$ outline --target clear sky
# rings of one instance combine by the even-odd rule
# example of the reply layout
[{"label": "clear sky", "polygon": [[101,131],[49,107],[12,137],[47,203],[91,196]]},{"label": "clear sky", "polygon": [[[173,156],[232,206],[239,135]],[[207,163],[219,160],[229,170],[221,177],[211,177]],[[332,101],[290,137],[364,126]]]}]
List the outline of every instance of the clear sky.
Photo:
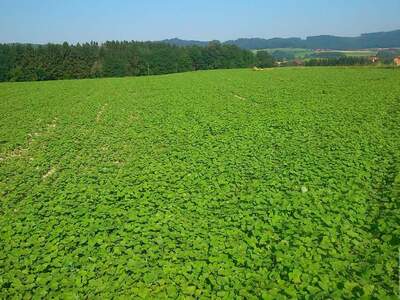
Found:
[{"label": "clear sky", "polygon": [[352,36],[367,32],[386,31],[400,29],[400,0],[250,0],[78,0],[0,0],[0,42],[28,42],[39,43],[67,41],[71,42],[117,40],[157,40],[176,37],[184,39],[210,40],[215,39],[222,40],[235,39],[241,37],[303,37],[311,35],[328,34]]}]

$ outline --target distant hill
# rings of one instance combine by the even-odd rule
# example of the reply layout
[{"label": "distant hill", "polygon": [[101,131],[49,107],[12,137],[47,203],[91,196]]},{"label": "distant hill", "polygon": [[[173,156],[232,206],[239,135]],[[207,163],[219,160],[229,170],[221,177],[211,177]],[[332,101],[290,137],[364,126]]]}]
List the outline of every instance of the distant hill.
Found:
[{"label": "distant hill", "polygon": [[191,46],[195,45],[200,46],[207,46],[209,42],[207,41],[203,41],[187,40],[183,40],[178,38],[175,38],[171,39],[167,39],[160,41],[171,45],[182,46]]},{"label": "distant hill", "polygon": [[387,32],[367,33],[357,37],[340,37],[325,35],[327,36],[318,36],[308,37],[305,41],[305,48],[323,48],[343,50],[353,49],[376,48],[383,48],[400,47],[400,29],[395,31]]},{"label": "distant hill", "polygon": [[278,48],[305,48],[303,45],[304,41],[299,38],[274,38],[270,39],[254,38],[239,38],[241,39],[227,41],[224,43],[238,46],[245,49],[257,49]]},{"label": "distant hill", "polygon": [[[270,39],[256,38],[240,38],[236,40],[230,40],[223,43],[228,44],[235,45],[241,48],[250,50],[257,49],[282,48],[330,49],[345,50],[372,48],[391,48],[400,47],[400,30],[396,30],[394,31],[386,32],[366,33],[356,37],[342,37],[330,35],[311,36],[304,39],[294,37],[290,38],[274,38]],[[201,46],[205,46],[209,43],[205,41],[182,40],[177,38],[161,41],[172,45],[185,46],[196,45]]]},{"label": "distant hill", "polygon": [[[222,43],[225,44],[235,45],[244,49],[255,49],[278,48],[304,48],[298,46],[304,41],[299,38],[275,38],[271,39],[253,38],[242,38],[235,40],[230,40]],[[206,46],[212,41],[183,40],[178,38],[169,39],[163,40],[161,42],[177,46]]]}]

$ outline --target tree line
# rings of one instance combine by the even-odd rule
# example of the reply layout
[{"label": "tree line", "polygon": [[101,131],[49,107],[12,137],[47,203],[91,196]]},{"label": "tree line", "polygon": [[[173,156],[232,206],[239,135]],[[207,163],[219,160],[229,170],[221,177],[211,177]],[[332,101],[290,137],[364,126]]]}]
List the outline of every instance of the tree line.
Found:
[{"label": "tree line", "polygon": [[109,41],[101,44],[95,42],[72,45],[67,43],[59,44],[36,45],[28,44],[0,44],[0,81],[30,81],[108,77],[136,76],[164,74],[199,70],[241,68],[256,66],[269,67],[273,66],[273,58],[267,53],[253,53],[233,45],[227,45],[216,42],[209,43],[206,47],[194,46],[181,47],[159,42]]},{"label": "tree line", "polygon": [[384,49],[386,50],[382,50],[378,51],[377,55],[376,55],[382,63],[387,64],[392,64],[395,57],[396,57],[400,56],[400,49]]},{"label": "tree line", "polygon": [[305,66],[349,66],[356,65],[354,66],[364,65],[368,65],[372,64],[371,59],[370,61],[368,57],[346,56],[340,56],[342,57],[322,58],[315,58],[308,60],[305,61]]}]

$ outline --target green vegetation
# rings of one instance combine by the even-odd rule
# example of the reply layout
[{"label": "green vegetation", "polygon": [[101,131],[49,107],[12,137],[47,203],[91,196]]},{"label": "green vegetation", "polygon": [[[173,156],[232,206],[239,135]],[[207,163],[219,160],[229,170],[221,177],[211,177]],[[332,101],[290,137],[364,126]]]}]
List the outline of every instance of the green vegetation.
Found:
[{"label": "green vegetation", "polygon": [[372,63],[367,57],[359,56],[361,57],[351,56],[339,55],[339,56],[333,52],[332,55],[328,55],[327,58],[315,58],[317,59],[312,58],[305,61],[305,65],[308,66],[355,66],[353,65],[364,66],[371,65]]},{"label": "green vegetation", "polygon": [[95,42],[75,45],[63,44],[32,45],[28,44],[0,44],[0,81],[33,81],[63,79],[72,79],[106,77],[114,77],[152,75],[173,73],[197,70],[220,69],[251,67],[256,63],[256,57],[249,51],[230,45],[223,45],[218,42],[210,42],[207,47],[194,46],[182,47],[173,46],[165,43],[147,42],[124,42],[112,41],[99,45]]},{"label": "green vegetation", "polygon": [[256,66],[259,67],[264,68],[273,67],[274,65],[274,59],[268,51],[259,51],[255,53]]},{"label": "green vegetation", "polygon": [[385,50],[382,50],[378,51],[377,56],[380,60],[382,63],[391,64],[393,63],[393,59],[396,57],[400,56],[400,49],[389,49]]},{"label": "green vegetation", "polygon": [[344,298],[385,299],[398,293],[399,206],[400,192],[400,71],[391,69],[329,67],[325,68],[280,68],[263,71],[241,70],[221,70],[146,77],[0,84],[0,298],[48,299],[177,298],[273,299],[278,298]]},{"label": "green vegetation", "polygon": [[[65,79],[136,76],[166,74],[198,70],[244,68],[255,66],[263,68],[271,67],[277,62],[289,62],[288,65],[297,65],[296,60],[306,61],[313,60],[307,65],[369,65],[368,54],[377,54],[372,50],[347,51],[331,50],[317,51],[299,48],[279,48],[249,51],[227,44],[222,44],[217,41],[210,42],[205,46],[194,45],[190,46],[175,46],[167,42],[162,43],[152,42],[124,42],[112,41],[100,45],[95,42],[75,45],[63,44],[32,45],[28,44],[0,44],[0,81],[35,81]],[[398,51],[394,50],[379,51],[378,55],[385,64],[391,63]]]},{"label": "green vegetation", "polygon": [[280,60],[283,58],[286,59],[298,58],[301,59],[305,58],[308,55],[314,53],[314,51],[309,49],[299,48],[273,48],[271,49],[255,50],[255,52],[260,51],[268,51],[275,59]]},{"label": "green vegetation", "polygon": [[348,51],[344,50],[313,50],[302,48],[271,48],[273,49],[254,50],[253,52],[257,53],[259,51],[268,51],[272,55],[275,60],[280,61],[299,59],[306,60],[316,58],[324,58],[322,59],[345,57],[343,56],[352,57],[368,57],[377,55],[378,51],[373,49],[355,50]]},{"label": "green vegetation", "polygon": [[328,58],[349,57],[362,57],[367,58],[365,57],[375,56],[377,53],[377,51],[371,50],[362,50],[350,51],[330,50],[324,50],[322,51],[314,51],[310,54],[305,57],[310,58]]},{"label": "green vegetation", "polygon": [[374,56],[377,54],[377,50],[367,49],[365,50],[357,50],[339,51],[339,52],[347,56],[365,57],[365,56],[369,57],[370,56]]}]

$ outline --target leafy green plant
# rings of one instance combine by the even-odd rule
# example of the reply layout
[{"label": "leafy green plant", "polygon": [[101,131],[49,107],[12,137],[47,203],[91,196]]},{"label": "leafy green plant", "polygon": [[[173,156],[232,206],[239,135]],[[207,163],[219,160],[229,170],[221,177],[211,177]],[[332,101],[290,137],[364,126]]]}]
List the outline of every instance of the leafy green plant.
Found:
[{"label": "leafy green plant", "polygon": [[296,298],[374,298],[395,297],[398,289],[400,123],[400,74],[397,70],[370,68],[332,68],[289,68],[255,72],[248,70],[223,70],[150,77],[0,84],[0,298],[174,298],[273,299]]}]

